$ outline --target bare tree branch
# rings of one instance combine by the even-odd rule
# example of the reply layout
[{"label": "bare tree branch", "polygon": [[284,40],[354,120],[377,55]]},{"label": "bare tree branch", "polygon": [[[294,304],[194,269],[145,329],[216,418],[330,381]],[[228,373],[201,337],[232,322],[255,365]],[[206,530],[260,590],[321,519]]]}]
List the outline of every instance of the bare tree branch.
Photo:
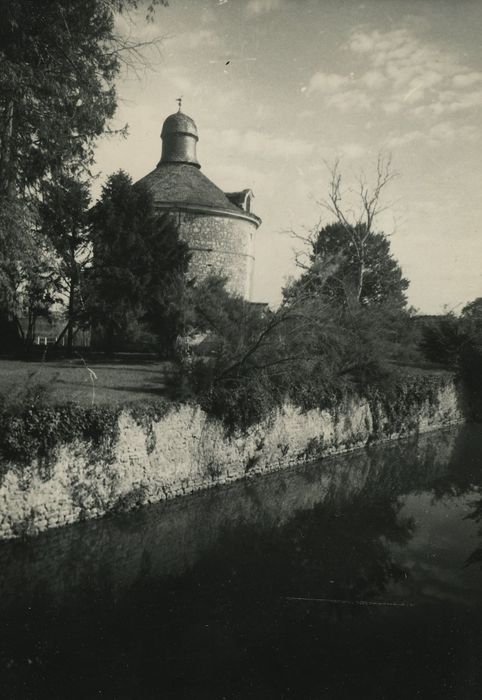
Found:
[{"label": "bare tree branch", "polygon": [[375,220],[387,207],[382,205],[382,195],[389,184],[398,176],[392,167],[392,159],[390,154],[378,153],[375,169],[375,183],[370,187],[363,171],[359,175],[357,188],[354,192],[358,205],[345,204],[345,195],[342,188],[343,178],[340,169],[340,160],[338,159],[328,168],[330,173],[329,191],[327,197],[317,202],[320,206],[332,215],[345,232],[349,240],[355,249],[358,260],[358,280],[356,294],[357,301],[361,298],[366,269],[365,251],[368,238],[372,235]]}]

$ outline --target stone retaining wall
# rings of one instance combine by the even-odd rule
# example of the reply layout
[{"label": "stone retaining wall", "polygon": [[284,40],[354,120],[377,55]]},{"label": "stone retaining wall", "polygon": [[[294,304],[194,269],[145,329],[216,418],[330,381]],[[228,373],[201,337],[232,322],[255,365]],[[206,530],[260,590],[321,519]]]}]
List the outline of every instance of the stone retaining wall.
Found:
[{"label": "stone retaining wall", "polygon": [[[166,501],[113,517],[86,521],[74,527],[53,529],[27,541],[12,540],[0,544],[0,619],[6,624],[7,615],[14,620],[18,604],[25,613],[25,601],[35,600],[39,590],[52,598],[50,609],[55,606],[69,608],[78,600],[97,593],[100,580],[115,601],[130,591],[147,571],[153,580],[180,576],[193,569],[198,562],[218,548],[222,539],[240,528],[264,534],[323,504],[334,512],[346,513],[360,502],[366,504],[393,501],[411,491],[424,490],[427,484],[444,479],[451,466],[464,461],[463,446],[470,445],[467,426],[453,427],[402,441],[348,453],[298,468],[280,470],[255,479],[240,480],[225,487],[203,490],[185,498]],[[61,571],[68,571],[68,576],[58,576]]]},{"label": "stone retaining wall", "polygon": [[381,402],[351,399],[333,410],[311,410],[306,412],[287,404],[272,417],[243,434],[227,435],[221,423],[208,417],[199,407],[192,405],[175,406],[149,428],[141,426],[126,410],[119,415],[119,437],[111,454],[100,448],[97,452],[90,443],[78,441],[58,448],[47,470],[36,457],[27,467],[10,464],[4,472],[0,486],[0,539],[36,534],[44,530],[174,497],[330,455],[413,434],[437,429],[464,420],[460,395],[454,380],[446,377],[426,396],[413,397],[398,415],[384,408]]}]

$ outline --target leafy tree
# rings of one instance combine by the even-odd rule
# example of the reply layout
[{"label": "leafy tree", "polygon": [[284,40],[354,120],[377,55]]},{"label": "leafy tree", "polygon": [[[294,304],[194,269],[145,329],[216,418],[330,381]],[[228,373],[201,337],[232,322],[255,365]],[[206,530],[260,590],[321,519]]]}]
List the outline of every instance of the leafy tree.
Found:
[{"label": "leafy tree", "polygon": [[464,306],[459,318],[453,312],[429,318],[423,323],[420,344],[422,350],[427,359],[444,364],[452,368],[460,368],[463,361],[469,351],[482,353],[482,298],[477,298]]},{"label": "leafy tree", "polygon": [[223,420],[229,429],[240,427],[244,428],[263,419],[269,411],[283,401],[277,386],[273,383],[270,370],[275,369],[280,353],[276,351],[280,323],[272,312],[263,310],[245,301],[242,297],[230,294],[226,289],[226,278],[211,277],[202,281],[191,290],[186,307],[188,319],[187,330],[193,338],[198,340],[193,354],[184,354],[179,357],[188,388],[196,397],[205,410]]},{"label": "leafy tree", "polygon": [[[124,62],[133,64],[142,59],[140,49],[142,45],[118,34],[115,27],[115,14],[137,7],[137,0],[44,0],[40,3],[29,0],[0,0],[0,313],[10,322],[35,299],[36,316],[41,307],[46,312],[52,289],[49,243],[41,242],[30,225],[30,218],[35,217],[45,188],[51,189],[66,176],[88,169],[92,163],[95,140],[109,130],[108,123],[116,108],[115,80]],[[166,0],[152,0],[146,11],[150,14],[156,4],[166,4]]]},{"label": "leafy tree", "polygon": [[389,160],[378,159],[375,185],[370,189],[362,179],[358,194],[361,205],[359,214],[351,207],[345,210],[342,206],[341,177],[335,165],[326,207],[336,219],[334,223],[321,229],[309,240],[308,261],[303,264],[303,275],[284,291],[284,302],[277,311],[261,313],[241,299],[228,294],[219,281],[208,281],[198,287],[194,310],[199,328],[210,331],[210,342],[208,355],[188,364],[187,372],[194,391],[207,410],[224,419],[229,427],[249,427],[287,400],[305,409],[332,405],[345,392],[354,391],[361,395],[370,386],[391,382],[396,373],[394,362],[406,355],[405,342],[410,336],[409,313],[405,311],[408,281],[403,278],[399,265],[391,256],[389,242],[385,235],[374,231],[374,221],[381,208],[381,193],[392,178]]},{"label": "leafy tree", "polygon": [[417,356],[405,293],[409,283],[403,276],[399,264],[392,256],[388,236],[374,229],[377,217],[383,209],[381,198],[385,188],[393,178],[390,159],[380,156],[377,161],[374,184],[368,185],[364,176],[359,177],[358,188],[342,189],[342,178],[338,163],[331,169],[328,196],[319,203],[334,217],[333,223],[316,228],[309,237],[295,235],[305,243],[305,251],[297,256],[297,262],[302,271],[302,275],[283,290],[284,306],[307,305],[313,313],[317,303],[323,310],[324,315],[337,324],[339,332],[343,337],[341,356],[337,360],[339,371],[344,372],[341,360],[346,354],[345,365],[352,379],[363,385],[371,375],[373,381],[377,374],[387,374],[393,361],[413,361]]},{"label": "leafy tree", "polygon": [[[358,302],[362,305],[374,305],[389,304],[403,308],[406,304],[405,292],[409,284],[403,276],[399,265],[390,252],[390,242],[383,233],[366,232],[366,224],[358,224],[361,230],[358,234],[338,222],[323,227],[313,239],[307,265],[302,276],[286,289],[284,293],[286,301],[302,293],[308,295],[322,296],[324,300],[345,305],[350,302]],[[359,270],[359,249],[355,242],[357,237],[364,238],[364,270],[360,287]]]},{"label": "leafy tree", "polygon": [[427,359],[433,362],[444,364],[450,367],[456,367],[463,347],[469,342],[469,338],[459,318],[452,314],[447,314],[437,318],[433,318],[425,323],[422,328],[422,337],[420,343],[421,349]]},{"label": "leafy tree", "polygon": [[155,210],[152,194],[142,185],[132,185],[132,180],[125,172],[119,171],[111,176],[103,188],[101,198],[91,211],[91,232],[93,248],[93,264],[89,276],[89,288],[87,302],[88,316],[96,329],[102,332],[105,350],[111,351],[119,343],[140,334],[146,328],[157,337],[163,352],[172,352],[177,335],[182,331],[182,298],[177,298],[190,257],[187,244],[179,239],[177,228],[168,215],[158,216]]},{"label": "leafy tree", "polygon": [[22,277],[22,273],[34,253],[34,241],[31,235],[23,235],[24,230],[30,233],[35,221],[33,214],[22,202],[10,201],[4,196],[0,201],[0,308],[5,315],[14,315],[17,307],[17,295]]},{"label": "leafy tree", "polygon": [[63,174],[56,183],[48,183],[44,188],[43,200],[40,206],[40,212],[42,223],[42,230],[50,241],[57,255],[58,275],[67,299],[67,324],[64,330],[67,334],[67,350],[72,353],[74,328],[78,313],[77,305],[82,304],[82,280],[85,268],[90,262],[89,233],[88,229],[90,196],[87,183]]},{"label": "leafy tree", "polygon": [[261,420],[285,401],[290,401],[303,409],[329,407],[343,394],[351,391],[362,393],[368,384],[385,383],[393,371],[389,362],[398,348],[399,340],[397,324],[387,322],[387,309],[356,307],[348,315],[341,307],[335,314],[333,305],[317,297],[301,296],[273,311],[252,304],[227,292],[224,280],[209,278],[193,289],[191,323],[194,330],[206,336],[196,351],[183,365],[189,386],[205,409],[223,420],[230,429],[247,427]]},{"label": "leafy tree", "polygon": [[482,297],[479,297],[464,306],[461,313],[462,320],[465,326],[470,328],[472,333],[478,336],[481,343],[482,341]]},{"label": "leafy tree", "polygon": [[[9,336],[13,347],[19,339],[28,347],[33,341],[36,320],[40,316],[48,316],[49,308],[56,299],[58,288],[54,252],[48,241],[40,234],[38,217],[35,210],[27,206],[23,200],[1,197],[0,202],[0,324],[3,336]],[[25,332],[21,322],[22,317],[27,319],[27,328]]]},{"label": "leafy tree", "polygon": [[423,325],[420,347],[426,358],[432,361],[444,364],[448,368],[456,372],[465,387],[467,404],[470,409],[473,418],[480,421],[482,414],[482,318],[481,314],[482,300],[478,298],[464,306],[460,318],[451,313],[430,319]]},{"label": "leafy tree", "polygon": [[379,153],[377,158],[375,180],[372,185],[368,184],[366,177],[362,172],[358,180],[358,188],[355,192],[355,201],[347,201],[347,192],[343,190],[343,182],[342,175],[339,169],[339,161],[336,161],[331,171],[331,176],[328,197],[320,203],[333,216],[340,226],[344,228],[347,238],[351,241],[352,255],[356,261],[356,274],[355,297],[357,301],[361,302],[365,277],[368,271],[368,266],[370,262],[367,247],[374,232],[374,223],[383,208],[382,203],[382,195],[385,189],[397,175],[392,171],[391,158]]},{"label": "leafy tree", "polygon": [[[389,242],[385,235],[375,231],[375,221],[384,208],[382,198],[386,188],[397,175],[392,169],[390,156],[379,155],[376,163],[374,180],[370,184],[362,171],[354,187],[345,188],[339,161],[335,162],[331,170],[327,197],[319,201],[320,207],[328,212],[333,221],[330,225],[315,229],[314,234],[307,237],[292,232],[295,238],[302,240],[308,250],[297,254],[297,264],[309,275],[301,280],[292,291],[296,297],[302,287],[306,292],[317,293],[321,290],[318,278],[321,271],[324,296],[331,300],[348,304],[354,302],[364,305],[371,303],[389,303],[404,306],[406,302],[404,292],[408,286],[408,281],[403,278],[399,266],[391,256]],[[308,257],[308,263],[303,262],[304,255]]]},{"label": "leafy tree", "polygon": [[12,197],[14,192],[25,193],[47,179],[54,179],[65,169],[86,168],[92,163],[94,140],[105,131],[107,121],[113,116],[116,106],[115,80],[123,60],[137,50],[139,46],[119,36],[115,29],[115,14],[137,6],[136,0],[44,0],[38,3],[27,0],[1,0],[2,25],[0,47],[0,192]]},{"label": "leafy tree", "polygon": [[[51,319],[51,308],[59,299],[60,286],[57,271],[56,257],[50,245],[37,230],[35,235],[36,247],[36,254],[30,261],[22,282],[20,300],[21,304],[17,318],[26,321],[26,328],[21,333],[24,346],[29,352],[34,342],[36,325],[38,318]],[[23,327],[19,323],[19,328]]]}]

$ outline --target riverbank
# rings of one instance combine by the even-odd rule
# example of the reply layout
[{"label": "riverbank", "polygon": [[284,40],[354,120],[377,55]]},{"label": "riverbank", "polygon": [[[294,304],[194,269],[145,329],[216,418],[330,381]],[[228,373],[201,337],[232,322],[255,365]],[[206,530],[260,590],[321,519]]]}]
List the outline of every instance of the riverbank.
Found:
[{"label": "riverbank", "polygon": [[332,455],[441,428],[465,420],[461,391],[450,374],[407,378],[388,397],[374,391],[369,398],[347,398],[333,409],[304,411],[288,404],[264,421],[244,433],[228,433],[221,422],[210,417],[196,405],[162,402],[111,408],[104,407],[82,408],[76,406],[39,408],[11,418],[4,426],[3,455],[0,471],[0,539],[6,539],[36,534],[45,530],[175,497]]},{"label": "riverbank", "polygon": [[389,698],[399,700],[415,697],[474,700],[479,697],[482,624],[479,514],[482,482],[482,425],[462,425],[353,452],[149,506],[136,511],[51,530],[31,539],[0,542],[0,685],[5,698],[92,698],[100,695],[110,698],[201,698]]}]

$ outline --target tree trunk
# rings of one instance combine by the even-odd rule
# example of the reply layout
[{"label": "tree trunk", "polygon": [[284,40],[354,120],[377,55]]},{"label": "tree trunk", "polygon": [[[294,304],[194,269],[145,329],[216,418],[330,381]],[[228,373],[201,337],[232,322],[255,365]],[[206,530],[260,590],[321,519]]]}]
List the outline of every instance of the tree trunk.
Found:
[{"label": "tree trunk", "polygon": [[25,340],[27,353],[31,354],[30,353],[33,347],[35,338],[34,336],[37,317],[34,311],[29,310],[28,315],[28,324],[26,338]]},{"label": "tree trunk", "polygon": [[14,104],[13,99],[10,99],[5,110],[6,114],[5,125],[1,144],[0,161],[0,193],[5,195],[10,198],[13,198],[15,194],[15,183],[14,164],[12,154],[13,123],[14,113]]},{"label": "tree trunk", "polygon": [[68,316],[67,339],[67,351],[70,356],[73,352],[73,329],[75,306],[75,283],[73,278],[71,278],[70,283],[69,293]]},{"label": "tree trunk", "polygon": [[360,260],[359,276],[357,288],[357,302],[360,303],[361,298],[362,294],[364,278],[365,270],[364,260]]},{"label": "tree trunk", "polygon": [[76,247],[73,235],[69,240],[70,248],[70,269],[69,292],[68,315],[67,344],[67,351],[70,356],[73,352],[74,325],[75,313],[75,294],[78,278],[77,266],[75,257]]}]

